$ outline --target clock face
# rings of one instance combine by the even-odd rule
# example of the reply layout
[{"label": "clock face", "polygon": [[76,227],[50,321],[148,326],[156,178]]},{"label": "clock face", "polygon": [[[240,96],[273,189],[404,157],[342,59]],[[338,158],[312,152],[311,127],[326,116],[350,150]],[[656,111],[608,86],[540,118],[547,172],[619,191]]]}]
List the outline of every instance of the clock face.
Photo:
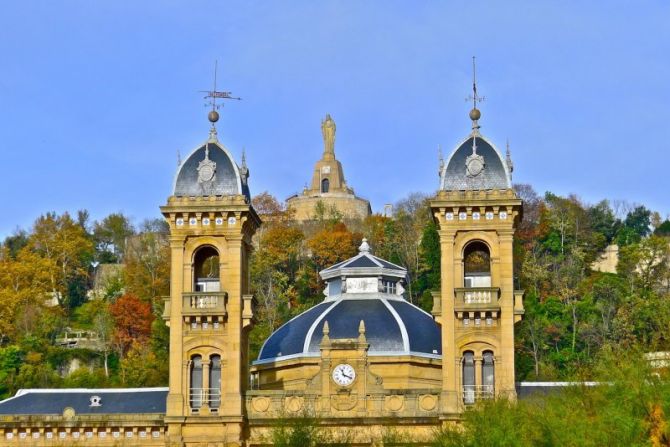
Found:
[{"label": "clock face", "polygon": [[356,376],[355,370],[351,365],[347,364],[338,364],[334,369],[332,373],[332,377],[334,382],[341,386],[348,386],[352,384]]}]

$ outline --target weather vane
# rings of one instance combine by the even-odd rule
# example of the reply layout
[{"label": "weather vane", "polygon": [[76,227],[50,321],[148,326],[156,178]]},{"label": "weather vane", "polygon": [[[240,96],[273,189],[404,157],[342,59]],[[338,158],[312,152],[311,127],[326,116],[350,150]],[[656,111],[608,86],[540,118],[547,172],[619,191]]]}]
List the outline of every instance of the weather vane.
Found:
[{"label": "weather vane", "polygon": [[465,100],[473,102],[473,109],[477,109],[476,108],[477,103],[485,101],[485,97],[479,97],[477,92],[476,79],[476,57],[474,56],[472,57],[473,75],[473,94],[468,96]]},{"label": "weather vane", "polygon": [[215,61],[214,80],[213,89],[209,91],[201,91],[201,93],[208,93],[203,99],[209,99],[205,106],[211,106],[211,110],[208,115],[208,118],[214,127],[214,123],[218,121],[219,115],[217,111],[223,104],[220,105],[216,103],[217,98],[224,99],[228,99],[241,100],[241,98],[231,96],[231,92],[225,91],[216,91],[217,75],[218,61]]}]

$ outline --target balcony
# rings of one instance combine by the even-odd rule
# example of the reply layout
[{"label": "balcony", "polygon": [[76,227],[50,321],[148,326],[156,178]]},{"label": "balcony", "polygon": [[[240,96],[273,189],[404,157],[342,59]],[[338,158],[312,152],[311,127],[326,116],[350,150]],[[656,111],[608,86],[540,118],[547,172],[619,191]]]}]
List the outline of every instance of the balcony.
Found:
[{"label": "balcony", "polygon": [[462,392],[463,403],[466,405],[473,405],[478,401],[488,399],[492,399],[495,397],[493,385],[463,385]]},{"label": "balcony", "polygon": [[193,412],[198,412],[205,403],[209,406],[210,410],[215,411],[219,409],[221,402],[221,390],[216,388],[190,388],[190,396],[189,403]]},{"label": "balcony", "polygon": [[454,307],[455,311],[495,311],[500,309],[499,301],[500,295],[500,288],[496,287],[472,287],[470,288],[455,288],[455,303]]},{"label": "balcony", "polygon": [[227,292],[189,292],[182,294],[182,315],[187,316],[216,315],[223,316],[227,314],[226,306],[227,298]]}]

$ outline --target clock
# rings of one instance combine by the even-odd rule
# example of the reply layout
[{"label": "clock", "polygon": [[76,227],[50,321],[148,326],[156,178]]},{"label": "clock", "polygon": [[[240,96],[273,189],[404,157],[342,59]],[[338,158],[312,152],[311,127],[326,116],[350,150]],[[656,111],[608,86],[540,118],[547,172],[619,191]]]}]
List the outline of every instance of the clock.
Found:
[{"label": "clock", "polygon": [[339,364],[333,369],[332,376],[333,381],[337,384],[341,386],[348,386],[352,384],[356,376],[355,370],[351,365],[347,364]]}]

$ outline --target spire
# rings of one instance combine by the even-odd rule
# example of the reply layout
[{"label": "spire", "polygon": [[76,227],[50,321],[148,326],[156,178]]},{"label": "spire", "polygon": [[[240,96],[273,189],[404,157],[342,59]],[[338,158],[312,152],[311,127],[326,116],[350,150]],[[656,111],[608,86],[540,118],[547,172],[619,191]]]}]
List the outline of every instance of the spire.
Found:
[{"label": "spire", "polygon": [[439,164],[438,177],[441,177],[443,169],[444,169],[444,161],[441,146],[442,145],[438,144],[438,154]]},{"label": "spire", "polygon": [[506,162],[508,170],[510,175],[510,180],[513,170],[513,163],[511,158],[511,154],[509,142],[509,139],[507,139],[506,146]]},{"label": "spire", "polygon": [[326,118],[322,121],[321,126],[324,143],[324,151],[323,160],[334,160],[335,158],[334,148],[336,127],[335,122],[329,114],[326,114]]},{"label": "spire", "polygon": [[246,181],[249,176],[249,170],[246,163],[246,151],[244,147],[243,146],[241,163],[240,170],[240,174],[244,181],[246,182]]},{"label": "spire", "polygon": [[207,94],[204,98],[210,101],[206,104],[212,107],[208,115],[208,119],[211,124],[209,139],[211,141],[217,141],[217,133],[215,124],[219,119],[219,114],[217,110],[224,104],[220,105],[216,103],[216,98],[225,99],[231,99],[240,100],[241,98],[231,96],[231,92],[221,91],[216,91],[217,75],[218,61],[215,61],[213,89],[209,91],[200,91]]}]

